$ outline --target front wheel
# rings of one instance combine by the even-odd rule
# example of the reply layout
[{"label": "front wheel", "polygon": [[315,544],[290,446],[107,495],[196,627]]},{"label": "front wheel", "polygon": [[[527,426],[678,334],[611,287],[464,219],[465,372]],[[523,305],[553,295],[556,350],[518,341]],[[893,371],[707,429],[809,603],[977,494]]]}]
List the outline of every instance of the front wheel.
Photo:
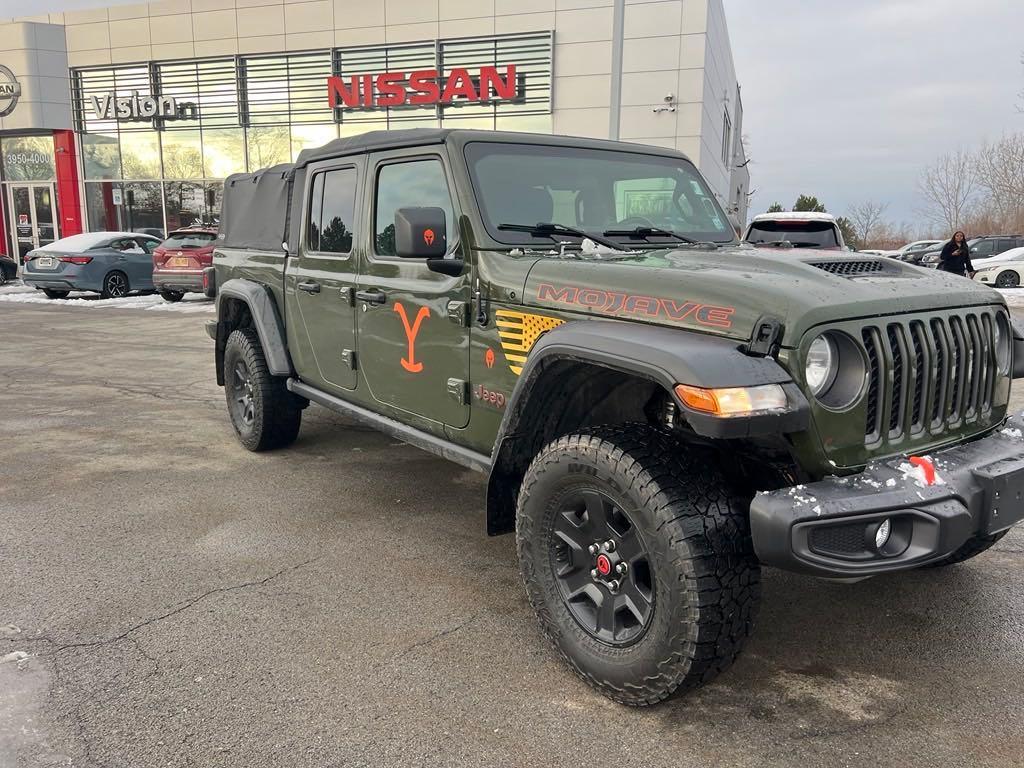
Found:
[{"label": "front wheel", "polygon": [[1011,270],[1000,272],[996,280],[996,286],[1000,288],[1017,288],[1020,284],[1020,278],[1019,274]]},{"label": "front wheel", "polygon": [[183,299],[184,293],[179,291],[161,290],[159,293],[164,300],[171,303],[179,302]]},{"label": "front wheel", "polygon": [[517,547],[526,590],[545,634],[577,673],[600,692],[619,703],[638,706],[654,704],[675,693],[708,682],[735,660],[752,629],[760,597],[760,572],[751,543],[746,501],[730,491],[713,454],[683,446],[670,436],[641,424],[601,428],[560,438],[541,450],[527,471],[519,495],[517,515]]},{"label": "front wheel", "polygon": [[250,451],[260,451],[286,447],[296,440],[301,423],[302,401],[286,389],[284,379],[270,374],[256,331],[250,327],[233,331],[227,340],[224,356],[225,395],[232,424],[242,445]]},{"label": "front wheel", "polygon": [[104,279],[101,295],[101,299],[120,298],[127,296],[130,291],[130,286],[128,278],[125,273],[118,271],[112,271]]}]

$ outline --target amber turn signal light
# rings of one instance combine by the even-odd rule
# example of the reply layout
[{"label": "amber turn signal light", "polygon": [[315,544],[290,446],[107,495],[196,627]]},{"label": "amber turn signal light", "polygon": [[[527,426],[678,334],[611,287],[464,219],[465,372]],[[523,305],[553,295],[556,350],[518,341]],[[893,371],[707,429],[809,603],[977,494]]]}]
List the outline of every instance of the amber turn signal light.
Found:
[{"label": "amber turn signal light", "polygon": [[752,387],[724,388],[704,388],[681,384],[675,387],[676,394],[687,407],[700,412],[723,417],[740,416],[758,413],[782,412],[788,410],[788,401],[784,390],[780,385],[775,384]]}]

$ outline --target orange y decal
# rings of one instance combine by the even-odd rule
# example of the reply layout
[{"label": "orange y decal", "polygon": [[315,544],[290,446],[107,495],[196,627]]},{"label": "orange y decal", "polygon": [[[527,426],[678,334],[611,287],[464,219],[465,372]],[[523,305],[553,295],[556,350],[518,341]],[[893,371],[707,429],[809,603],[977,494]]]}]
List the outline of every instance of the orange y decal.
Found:
[{"label": "orange y decal", "polygon": [[418,334],[422,321],[431,315],[428,307],[420,307],[412,325],[410,326],[405,308],[400,302],[394,302],[394,311],[398,313],[403,324],[408,344],[408,357],[400,359],[404,369],[413,373],[420,373],[423,369],[423,363],[415,360],[415,340]]}]

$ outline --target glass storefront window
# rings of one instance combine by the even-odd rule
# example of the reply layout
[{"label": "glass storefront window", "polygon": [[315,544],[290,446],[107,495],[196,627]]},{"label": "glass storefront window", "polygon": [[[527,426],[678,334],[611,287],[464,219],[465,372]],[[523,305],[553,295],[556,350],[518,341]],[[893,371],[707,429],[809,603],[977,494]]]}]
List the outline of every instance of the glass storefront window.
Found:
[{"label": "glass storefront window", "polygon": [[337,137],[337,127],[333,124],[325,125],[293,125],[291,131],[291,158],[293,162],[303,149],[322,146]]},{"label": "glass storefront window", "polygon": [[54,146],[52,136],[4,137],[0,142],[0,151],[2,151],[3,171],[3,179],[7,181],[47,181],[55,178]]},{"label": "glass storefront window", "polygon": [[248,148],[249,170],[252,171],[281,163],[291,162],[290,133],[287,126],[275,127],[253,127],[246,130]]},{"label": "glass storefront window", "polygon": [[120,211],[122,226],[126,231],[143,232],[160,237],[164,236],[163,208],[160,182],[155,182],[125,183]]},{"label": "glass storefront window", "polygon": [[85,186],[87,215],[89,231],[120,231],[120,205],[123,201],[123,188],[120,182],[104,181],[106,182],[87,182]]},{"label": "glass storefront window", "polygon": [[120,137],[123,177],[127,179],[160,179],[162,174],[160,161],[159,138],[155,131],[139,131],[135,132],[121,132]]},{"label": "glass storefront window", "polygon": [[202,146],[205,176],[211,178],[225,178],[229,175],[245,171],[245,154],[243,133],[242,129],[203,129],[202,134]]},{"label": "glass storefront window", "polygon": [[82,149],[85,179],[121,179],[121,168],[118,137],[116,133],[82,134]]},{"label": "glass storefront window", "polygon": [[223,193],[223,184],[219,182],[202,183],[186,182],[167,182],[165,185],[167,220],[168,231],[190,226],[215,226],[219,221],[219,215]]},{"label": "glass storefront window", "polygon": [[197,179],[203,177],[203,158],[201,136],[200,130],[167,130],[162,133],[163,162],[164,168],[164,179]]}]

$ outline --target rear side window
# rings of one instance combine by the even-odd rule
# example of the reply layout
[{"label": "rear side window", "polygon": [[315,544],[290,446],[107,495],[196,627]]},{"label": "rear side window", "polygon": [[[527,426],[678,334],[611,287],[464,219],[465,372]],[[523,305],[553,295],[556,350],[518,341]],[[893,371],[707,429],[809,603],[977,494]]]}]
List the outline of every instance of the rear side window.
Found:
[{"label": "rear side window", "polygon": [[453,207],[443,167],[439,160],[430,159],[387,165],[380,169],[377,180],[375,237],[376,253],[383,255],[396,256],[394,214],[402,207],[439,207],[445,211],[446,230],[451,231],[453,216]]},{"label": "rear side window", "polygon": [[312,180],[308,227],[308,248],[312,251],[347,254],[352,251],[356,188],[356,168],[342,168],[316,173]]},{"label": "rear side window", "polygon": [[205,247],[213,243],[216,239],[216,233],[200,232],[177,232],[171,234],[167,240],[163,243],[163,247],[169,249],[178,249],[201,248]]}]

